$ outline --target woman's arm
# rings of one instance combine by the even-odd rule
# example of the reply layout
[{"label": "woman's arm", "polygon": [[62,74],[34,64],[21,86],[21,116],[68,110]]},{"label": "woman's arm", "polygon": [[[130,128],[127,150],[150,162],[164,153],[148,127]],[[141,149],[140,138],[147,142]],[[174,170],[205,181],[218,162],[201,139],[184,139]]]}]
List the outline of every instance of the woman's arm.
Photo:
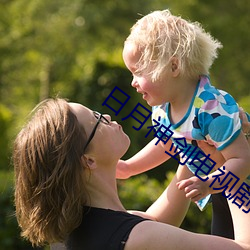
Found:
[{"label": "woman's arm", "polygon": [[130,213],[141,216],[141,217],[169,224],[175,226],[179,227],[183,221],[188,210],[190,203],[190,199],[187,199],[184,192],[178,189],[176,183],[181,180],[191,177],[193,175],[186,166],[180,165],[179,166],[175,175],[168,186],[157,200],[148,208],[146,212],[136,211],[129,211]]},{"label": "woman's arm", "polygon": [[241,108],[239,108],[240,112],[240,117],[242,124],[242,130],[245,135],[247,142],[248,140],[249,146],[250,144],[250,120],[248,120],[249,115],[249,113],[247,118],[247,116],[243,109]]},{"label": "woman's arm", "polygon": [[[140,223],[134,227],[125,246],[125,250],[141,250],[139,249],[170,250],[174,249],[177,250],[181,250],[185,249],[190,250],[211,249],[218,250],[222,249],[239,250],[250,250],[250,239],[249,235],[250,221],[250,214],[242,211],[243,207],[241,209],[230,201],[228,201],[233,220],[235,236],[235,240],[232,240],[216,236],[197,234],[193,233],[162,223],[151,221],[147,221]],[[203,151],[211,154],[211,158],[219,163],[224,164],[224,159],[220,152],[214,151],[212,147],[205,143],[201,143],[200,145]],[[172,189],[170,188],[163,193],[159,200],[164,202],[161,197],[167,197],[166,193]],[[237,192],[237,187],[233,188],[232,192]],[[170,185],[175,182],[174,178]],[[174,209],[171,206],[167,209]],[[250,128],[250,123],[248,123],[248,128]],[[245,208],[246,212],[249,208]],[[162,204],[158,203],[161,207]],[[156,201],[156,203],[160,201]]]},{"label": "woman's arm", "polygon": [[159,250],[202,250],[219,250],[223,249],[238,250],[250,250],[250,244],[240,240],[232,240],[216,236],[202,234],[198,234],[194,233],[169,225],[157,222],[149,221],[145,221],[136,225],[131,232],[125,246],[125,250],[152,250],[150,249]]},{"label": "woman's arm", "polygon": [[[242,124],[242,131],[240,135],[236,138],[234,142],[223,150],[219,152],[214,149],[206,147],[204,150],[206,154],[211,154],[211,158],[216,162],[219,167],[224,165],[227,171],[230,171],[240,178],[242,183],[250,174],[250,141],[247,135],[249,134],[250,130],[250,123],[247,118],[246,114],[242,108],[240,108],[240,117]],[[216,174],[215,172],[209,176]],[[212,150],[214,152],[208,152]]]},{"label": "woman's arm", "polygon": [[[250,139],[246,140],[244,134],[250,131],[250,122],[248,122],[245,112],[240,112],[242,123],[243,124],[242,128],[243,132],[236,138],[234,142],[222,151],[220,152],[216,150],[212,147],[205,143],[199,143],[199,147],[207,154],[211,154],[211,158],[215,161],[217,166],[226,166],[222,169],[225,173],[224,176],[231,171],[234,175],[240,179],[237,185],[238,188],[241,184],[250,174]],[[189,179],[181,181],[178,185],[179,188],[185,190],[186,196],[194,201],[198,200],[210,193],[220,192],[223,190],[216,190],[212,188],[221,188],[220,183],[216,182],[209,189],[209,187],[214,179],[211,177],[222,173],[219,169],[208,176],[209,180],[202,182],[198,177],[194,176]],[[235,182],[228,183],[228,191]]]},{"label": "woman's arm", "polygon": [[235,240],[232,240],[216,236],[209,235],[205,235],[193,233],[165,224],[157,222],[151,221],[145,221],[140,223],[135,226],[131,232],[127,242],[125,246],[125,250],[142,250],[146,249],[163,250],[184,250],[182,249],[191,250],[211,250],[209,249],[218,250],[222,249],[239,250],[250,250],[250,239],[249,235],[250,221],[250,216],[239,209],[236,205],[229,201],[229,205],[232,215],[235,233]]},{"label": "woman's arm", "polygon": [[175,175],[168,186],[159,198],[147,209],[146,214],[150,215],[155,217],[157,221],[173,225],[179,227],[183,221],[188,210],[190,203],[190,199],[186,198],[185,193],[181,190],[178,189],[176,184],[181,180],[188,178],[194,175],[186,166],[180,165],[179,166]]},{"label": "woman's arm", "polygon": [[248,142],[247,142],[243,132],[241,132],[239,136],[236,138],[234,142],[227,147],[221,151],[222,154],[225,159],[225,161],[224,165],[227,171],[231,171],[233,173],[238,177],[243,180],[247,178],[247,177],[250,173],[250,148]]}]

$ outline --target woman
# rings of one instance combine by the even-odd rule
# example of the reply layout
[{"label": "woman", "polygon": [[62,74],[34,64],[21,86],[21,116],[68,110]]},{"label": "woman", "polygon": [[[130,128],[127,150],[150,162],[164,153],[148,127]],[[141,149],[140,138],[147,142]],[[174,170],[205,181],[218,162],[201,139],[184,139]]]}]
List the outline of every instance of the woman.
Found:
[{"label": "woman", "polygon": [[[236,230],[236,237],[235,241],[214,236],[195,234],[164,223],[170,223],[177,226],[180,222],[179,215],[175,215],[175,194],[182,191],[177,189],[176,183],[186,175],[184,168],[179,169],[176,176],[168,187],[156,202],[144,213],[131,214],[126,211],[118,197],[116,182],[116,166],[118,161],[128,149],[130,141],[120,125],[115,122],[107,115],[102,115],[76,103],[68,103],[62,99],[50,99],[41,103],[35,110],[31,119],[18,135],[15,141],[13,156],[15,172],[15,198],[17,219],[22,230],[22,235],[34,245],[40,245],[57,242],[65,242],[66,249],[89,249],[93,250],[132,249],[172,249],[250,249],[249,233],[247,229],[250,225],[250,215],[244,213],[229,201]],[[189,201],[187,199],[183,207],[188,206]]]}]

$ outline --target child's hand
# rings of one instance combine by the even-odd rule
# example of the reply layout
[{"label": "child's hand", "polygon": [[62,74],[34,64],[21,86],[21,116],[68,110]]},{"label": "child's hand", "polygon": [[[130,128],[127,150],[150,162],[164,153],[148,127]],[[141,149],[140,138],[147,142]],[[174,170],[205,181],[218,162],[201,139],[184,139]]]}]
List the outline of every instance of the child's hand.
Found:
[{"label": "child's hand", "polygon": [[120,159],[117,165],[116,172],[116,178],[119,179],[126,179],[130,177],[131,176],[130,173],[129,168],[126,162],[127,161],[121,160]]},{"label": "child's hand", "polygon": [[204,182],[197,177],[195,176],[192,177],[188,179],[179,181],[177,184],[178,189],[182,190],[186,193],[186,197],[191,199],[194,203],[195,202],[207,196],[211,192],[211,188],[209,188],[209,186],[207,182]]}]

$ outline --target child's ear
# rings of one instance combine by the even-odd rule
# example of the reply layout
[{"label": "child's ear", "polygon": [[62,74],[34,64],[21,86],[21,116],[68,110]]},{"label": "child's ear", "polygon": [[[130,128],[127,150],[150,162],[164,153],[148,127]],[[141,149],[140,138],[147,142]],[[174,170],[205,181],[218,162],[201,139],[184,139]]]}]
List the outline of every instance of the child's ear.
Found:
[{"label": "child's ear", "polygon": [[179,66],[179,62],[178,58],[174,57],[171,59],[171,69],[174,77],[178,76],[180,72]]},{"label": "child's ear", "polygon": [[173,73],[174,72],[176,71],[178,67],[177,68],[177,64],[173,63],[172,62],[171,68]]}]

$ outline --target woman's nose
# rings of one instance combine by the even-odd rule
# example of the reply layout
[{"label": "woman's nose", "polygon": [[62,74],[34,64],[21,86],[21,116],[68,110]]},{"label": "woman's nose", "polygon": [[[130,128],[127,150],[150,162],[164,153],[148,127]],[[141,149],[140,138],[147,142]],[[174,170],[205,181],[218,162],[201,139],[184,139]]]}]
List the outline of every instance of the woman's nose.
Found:
[{"label": "woman's nose", "polygon": [[107,114],[102,115],[110,122],[111,122],[111,116]]}]

